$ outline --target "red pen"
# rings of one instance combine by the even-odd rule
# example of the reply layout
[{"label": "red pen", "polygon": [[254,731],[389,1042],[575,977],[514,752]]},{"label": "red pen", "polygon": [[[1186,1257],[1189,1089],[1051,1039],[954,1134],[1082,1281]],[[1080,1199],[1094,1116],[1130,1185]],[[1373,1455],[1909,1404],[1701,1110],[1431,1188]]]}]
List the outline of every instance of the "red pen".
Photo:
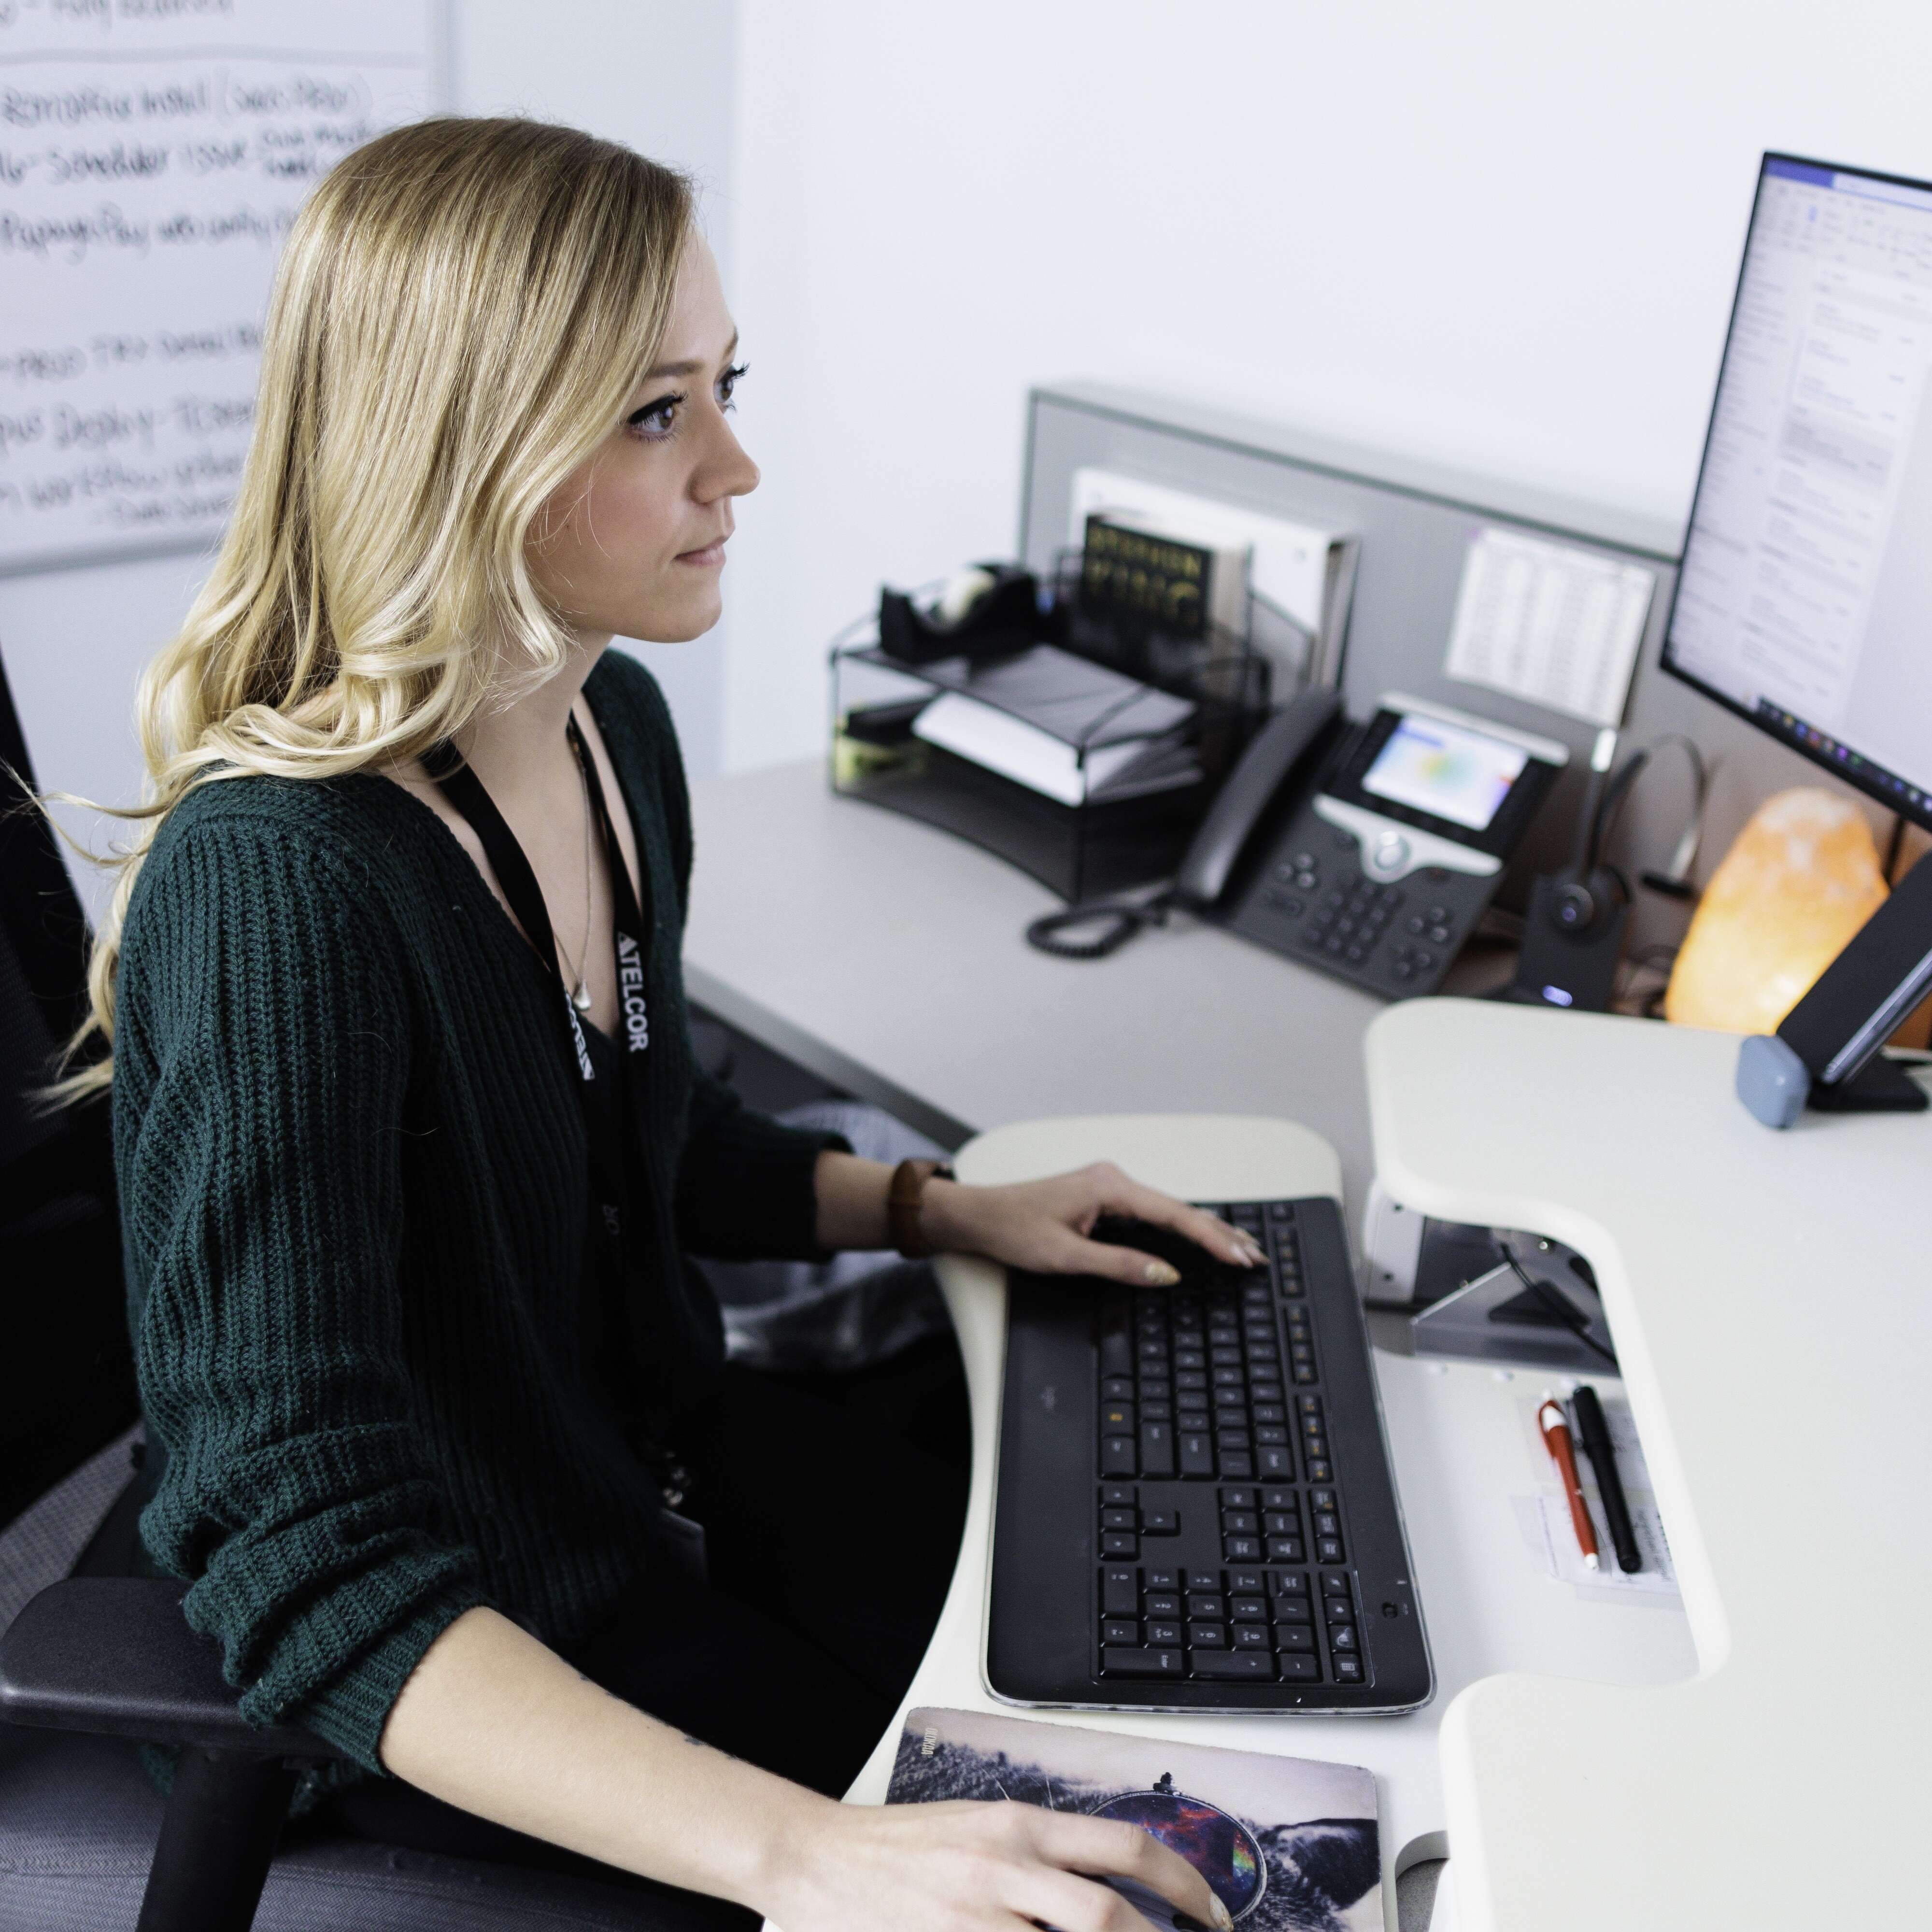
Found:
[{"label": "red pen", "polygon": [[1566,1490],[1573,1524],[1586,1568],[1594,1571],[1600,1568],[1598,1548],[1593,1525],[1580,1488],[1573,1442],[1563,1408],[1553,1396],[1547,1394],[1538,1414],[1538,1424],[1546,1448],[1558,1468]]}]

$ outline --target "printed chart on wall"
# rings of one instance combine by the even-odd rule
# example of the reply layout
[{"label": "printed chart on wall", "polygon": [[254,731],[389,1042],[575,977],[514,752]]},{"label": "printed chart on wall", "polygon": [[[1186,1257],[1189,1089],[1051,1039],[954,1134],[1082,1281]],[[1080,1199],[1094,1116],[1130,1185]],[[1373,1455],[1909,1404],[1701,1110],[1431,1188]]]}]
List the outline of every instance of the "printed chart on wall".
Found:
[{"label": "printed chart on wall", "polygon": [[441,0],[0,0],[0,574],[205,544],[219,535],[236,488],[254,410],[261,327],[278,248],[305,194],[337,159],[376,134],[428,112],[440,92]]}]

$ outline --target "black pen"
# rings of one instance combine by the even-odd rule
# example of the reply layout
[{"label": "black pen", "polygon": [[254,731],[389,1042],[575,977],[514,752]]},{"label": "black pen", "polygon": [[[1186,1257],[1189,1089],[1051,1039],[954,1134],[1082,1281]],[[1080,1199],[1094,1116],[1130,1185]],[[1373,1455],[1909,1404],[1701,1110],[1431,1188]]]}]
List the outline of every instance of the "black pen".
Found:
[{"label": "black pen", "polygon": [[1573,1397],[1581,1444],[1594,1472],[1620,1570],[1628,1574],[1641,1570],[1642,1564],[1625,1495],[1616,1465],[1614,1453],[1603,1408],[1592,1387],[1580,1384]]}]

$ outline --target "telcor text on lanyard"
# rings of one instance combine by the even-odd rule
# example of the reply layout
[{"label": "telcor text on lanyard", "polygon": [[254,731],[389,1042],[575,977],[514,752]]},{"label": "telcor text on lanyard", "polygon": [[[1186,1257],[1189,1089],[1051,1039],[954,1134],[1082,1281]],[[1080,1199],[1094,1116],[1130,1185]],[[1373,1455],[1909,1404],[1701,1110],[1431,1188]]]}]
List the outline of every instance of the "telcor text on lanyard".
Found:
[{"label": "telcor text on lanyard", "polygon": [[476,831],[512,909],[555,989],[555,1010],[562,1018],[579,1073],[578,1092],[587,1142],[596,1222],[611,1246],[620,1279],[634,1287],[639,1256],[622,1210],[626,1162],[620,1121],[634,1123],[644,1113],[650,1060],[647,992],[652,927],[641,911],[594,761],[573,718],[566,730],[583,776],[590,808],[601,825],[613,897],[617,984],[632,1103],[596,1104],[595,1070],[580,1020],[558,964],[554,934],[541,889],[521,846],[474,770],[447,744],[434,748],[423,763],[446,799]]}]

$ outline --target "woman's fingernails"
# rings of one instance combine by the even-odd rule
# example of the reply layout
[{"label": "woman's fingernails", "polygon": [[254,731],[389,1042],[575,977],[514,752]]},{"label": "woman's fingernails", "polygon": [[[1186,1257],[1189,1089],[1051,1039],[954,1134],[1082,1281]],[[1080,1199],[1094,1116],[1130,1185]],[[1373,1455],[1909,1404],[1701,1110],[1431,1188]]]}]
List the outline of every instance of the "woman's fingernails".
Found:
[{"label": "woman's fingernails", "polygon": [[1226,1904],[1217,1896],[1214,1898],[1214,1923],[1220,1932],[1232,1932],[1234,1920]]},{"label": "woman's fingernails", "polygon": [[1150,1260],[1144,1270],[1144,1278],[1150,1285],[1170,1288],[1178,1284],[1181,1278],[1178,1271],[1170,1264],[1159,1260]]}]

